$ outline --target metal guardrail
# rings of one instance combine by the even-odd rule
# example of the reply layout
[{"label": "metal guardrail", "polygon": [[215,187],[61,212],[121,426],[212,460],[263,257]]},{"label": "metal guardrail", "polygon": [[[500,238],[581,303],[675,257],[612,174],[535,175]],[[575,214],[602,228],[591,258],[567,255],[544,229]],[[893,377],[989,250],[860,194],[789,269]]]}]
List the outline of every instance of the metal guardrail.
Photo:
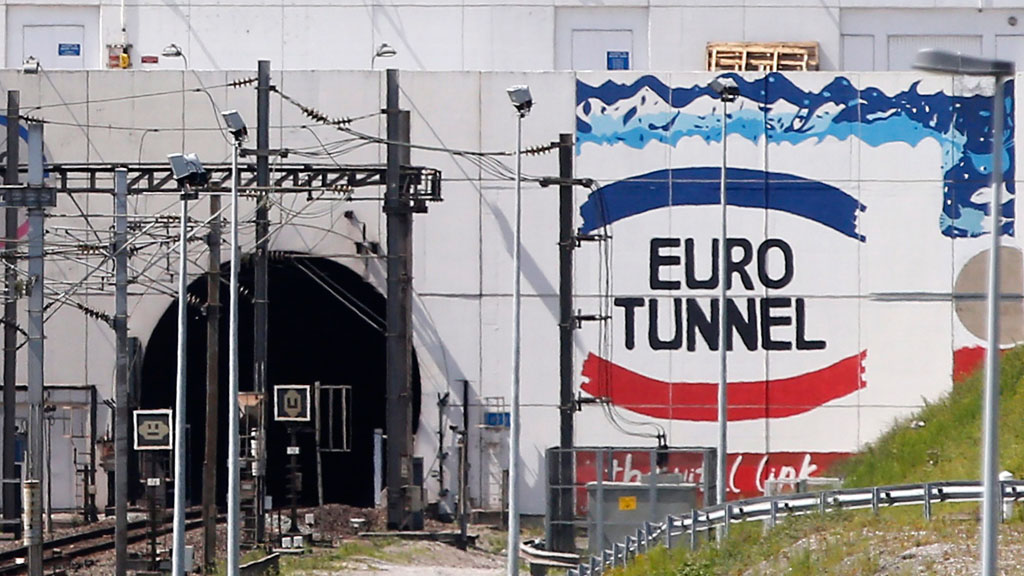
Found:
[{"label": "metal guardrail", "polygon": [[[696,550],[701,530],[709,533],[721,525],[724,535],[728,534],[729,525],[736,522],[765,521],[773,528],[780,517],[839,510],[871,508],[876,514],[884,507],[911,505],[922,505],[925,518],[931,520],[933,505],[938,503],[978,501],[982,499],[982,484],[977,481],[950,481],[929,483],[832,490],[808,493],[792,493],[735,501],[691,511],[688,517],[670,515],[661,523],[646,523],[623,542],[614,544],[612,549],[602,549],[600,556],[591,556],[587,561],[567,570],[567,576],[601,576],[607,568],[624,567],[636,557],[660,545],[671,548],[687,541],[691,550]],[[1024,480],[1002,480],[1000,484],[1003,501],[1014,501],[1024,498]]]}]

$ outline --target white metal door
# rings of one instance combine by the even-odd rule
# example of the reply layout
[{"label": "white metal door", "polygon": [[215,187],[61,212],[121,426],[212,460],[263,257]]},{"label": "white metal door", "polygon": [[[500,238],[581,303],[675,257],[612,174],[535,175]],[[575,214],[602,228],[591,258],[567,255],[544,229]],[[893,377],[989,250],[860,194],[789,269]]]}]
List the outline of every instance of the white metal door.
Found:
[{"label": "white metal door", "polygon": [[630,69],[634,68],[632,38],[633,34],[631,30],[583,30],[575,29],[572,33],[572,70],[598,70],[621,69]]},{"label": "white metal door", "polygon": [[874,44],[875,38],[871,35],[842,35],[842,57],[843,57],[841,69],[851,71],[872,71],[875,69],[874,58]]},{"label": "white metal door", "polygon": [[888,39],[888,70],[912,70],[913,62],[917,54],[921,49],[932,48],[948,50],[974,56],[982,56],[982,37],[978,35],[890,35]]},{"label": "white metal door", "polygon": [[23,50],[24,58],[35,57],[42,67],[49,70],[66,69],[84,69],[84,26],[74,25],[25,25],[23,29]]},{"label": "white metal door", "polygon": [[996,35],[996,58],[1001,59],[1008,60],[1016,62],[1018,70],[1024,65],[1024,35]]}]

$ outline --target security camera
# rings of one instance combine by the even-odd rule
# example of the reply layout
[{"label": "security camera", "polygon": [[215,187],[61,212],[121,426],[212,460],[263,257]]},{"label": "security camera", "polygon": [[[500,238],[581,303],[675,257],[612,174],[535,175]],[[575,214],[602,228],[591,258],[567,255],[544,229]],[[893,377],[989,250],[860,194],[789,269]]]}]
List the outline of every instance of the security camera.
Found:
[{"label": "security camera", "polygon": [[709,86],[713,91],[717,93],[722,100],[728,102],[734,101],[739,96],[739,91],[738,86],[734,79],[727,77],[718,77],[711,81]]},{"label": "security camera", "polygon": [[246,139],[247,135],[247,128],[245,123],[240,114],[235,110],[231,110],[227,111],[223,111],[221,114],[230,133],[237,141],[242,141]]},{"label": "security camera", "polygon": [[507,88],[507,92],[511,101],[521,116],[527,115],[531,110],[533,103],[532,96],[529,87],[525,85],[518,85]]},{"label": "security camera", "polygon": [[167,156],[172,170],[172,175],[177,182],[184,188],[199,187],[205,186],[209,180],[209,176],[205,170],[196,154],[172,154]]}]

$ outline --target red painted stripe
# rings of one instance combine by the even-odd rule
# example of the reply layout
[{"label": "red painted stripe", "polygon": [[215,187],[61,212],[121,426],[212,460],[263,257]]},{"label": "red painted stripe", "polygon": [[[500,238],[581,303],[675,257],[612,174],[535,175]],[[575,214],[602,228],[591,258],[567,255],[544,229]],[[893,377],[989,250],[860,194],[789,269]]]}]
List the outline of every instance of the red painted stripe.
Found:
[{"label": "red painted stripe", "polygon": [[[17,237],[20,239],[24,237],[28,234],[29,230],[29,223],[26,219],[19,227],[17,231]],[[6,248],[5,241],[0,237],[0,248]]]},{"label": "red painted stripe", "polygon": [[[717,421],[718,384],[697,382],[664,382],[647,377],[619,366],[591,353],[584,362],[582,375],[588,380],[582,384],[582,389],[593,396],[606,398],[613,404],[637,413],[664,419],[694,421]],[[863,368],[866,350],[819,370],[792,377],[764,381],[730,382],[728,388],[728,420],[735,421],[765,418],[781,418],[806,412],[834,399],[840,398],[865,387]]]}]

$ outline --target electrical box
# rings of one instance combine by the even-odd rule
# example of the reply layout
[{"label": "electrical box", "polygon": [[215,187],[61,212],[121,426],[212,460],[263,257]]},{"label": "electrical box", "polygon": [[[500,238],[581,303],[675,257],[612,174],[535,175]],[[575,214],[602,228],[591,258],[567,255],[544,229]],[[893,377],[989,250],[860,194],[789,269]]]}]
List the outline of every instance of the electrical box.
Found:
[{"label": "electrical box", "polygon": [[132,46],[130,43],[116,43],[107,45],[108,55],[107,67],[113,69],[126,69],[131,67],[130,51]]}]

